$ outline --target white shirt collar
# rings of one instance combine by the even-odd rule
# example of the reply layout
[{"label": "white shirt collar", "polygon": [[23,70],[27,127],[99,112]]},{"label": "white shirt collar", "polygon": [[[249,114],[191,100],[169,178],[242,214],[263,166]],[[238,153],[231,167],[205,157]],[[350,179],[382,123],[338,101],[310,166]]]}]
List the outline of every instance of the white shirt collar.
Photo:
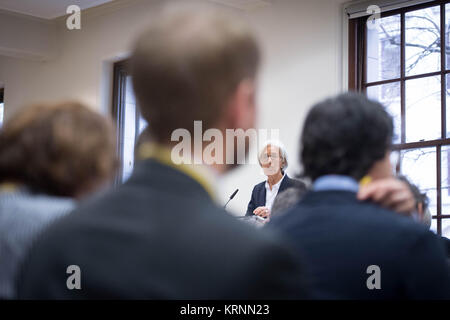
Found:
[{"label": "white shirt collar", "polygon": [[280,186],[282,182],[286,175],[286,173],[284,173],[284,174],[280,180],[280,181],[276,183],[276,184],[272,186],[272,190],[270,190],[270,187],[268,181],[267,179],[265,185],[266,190],[272,191],[272,192],[279,189]]},{"label": "white shirt collar", "polygon": [[281,184],[285,176],[285,173],[282,178],[281,178],[279,182],[272,186],[272,190],[270,190],[269,184],[267,180],[265,186],[266,190],[266,199],[265,206],[271,210],[274,202],[279,190]]}]

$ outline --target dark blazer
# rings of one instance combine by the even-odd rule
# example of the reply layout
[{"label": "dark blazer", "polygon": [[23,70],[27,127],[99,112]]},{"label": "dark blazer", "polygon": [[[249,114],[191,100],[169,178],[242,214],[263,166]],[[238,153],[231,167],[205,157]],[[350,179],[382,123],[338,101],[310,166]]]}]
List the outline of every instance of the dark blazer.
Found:
[{"label": "dark blazer", "polygon": [[[229,215],[214,203],[200,184],[180,171],[152,160],[146,160],[138,163],[132,176],[125,184],[110,192],[84,203],[74,212],[48,229],[31,251],[18,282],[19,297],[26,299],[91,299],[95,298],[132,299],[277,299],[306,297],[301,271],[298,266],[297,259],[275,234],[256,230]],[[65,272],[69,265],[78,265],[81,270],[81,290],[68,290],[65,284],[69,275]]]},{"label": "dark blazer", "polygon": [[[265,206],[266,198],[266,190],[265,186],[266,180],[254,186],[253,189],[250,202],[249,202],[246,214],[246,216],[251,216],[256,208],[261,206]],[[306,191],[306,185],[302,181],[295,179],[290,179],[286,173],[286,175],[281,183],[277,196],[283,191],[289,188],[295,187]]]},{"label": "dark blazer", "polygon": [[443,236],[441,238],[444,244],[445,250],[446,248],[447,258],[450,259],[450,239]]},{"label": "dark blazer", "polygon": [[[401,216],[371,203],[357,201],[355,193],[343,191],[322,191],[320,192],[308,192],[297,205],[284,215],[271,221],[268,226],[284,233],[296,248],[298,253],[302,253],[307,263],[306,267],[312,280],[312,285],[317,288],[318,297],[328,299],[450,299],[450,270],[447,264],[442,241],[423,226],[409,218]],[[381,276],[381,290],[374,289],[369,290],[366,283],[373,272],[367,273],[367,268],[371,265],[380,266]]]}]

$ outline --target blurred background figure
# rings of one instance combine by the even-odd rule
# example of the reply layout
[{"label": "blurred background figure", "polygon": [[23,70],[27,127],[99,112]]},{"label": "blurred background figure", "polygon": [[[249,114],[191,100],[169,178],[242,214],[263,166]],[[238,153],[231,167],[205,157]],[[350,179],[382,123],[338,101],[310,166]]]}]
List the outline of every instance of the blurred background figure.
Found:
[{"label": "blurred background figure", "polygon": [[39,232],[51,222],[71,211],[76,204],[77,200],[90,194],[106,184],[112,179],[115,167],[115,145],[113,125],[110,121],[81,104],[74,102],[68,102],[52,105],[43,104],[28,107],[17,113],[0,131],[0,298],[15,298],[14,282],[18,268],[27,250]]},{"label": "blurred background figure", "polygon": [[289,188],[293,187],[306,192],[306,187],[304,183],[298,180],[292,179],[287,175],[285,171],[288,166],[288,160],[286,150],[279,141],[267,141],[261,151],[260,150],[258,161],[266,177],[267,175],[267,180],[256,185],[253,189],[250,202],[247,209],[246,216],[251,216],[255,215],[264,218],[270,218],[272,206],[278,194]]},{"label": "blurred background figure", "polygon": [[[410,187],[410,188],[413,193],[416,203],[416,209],[414,213],[413,211],[412,218],[415,220],[423,224],[428,228],[430,228],[432,223],[432,217],[428,206],[429,204],[429,200],[426,193],[421,193],[418,187],[410,182],[407,178],[403,176],[399,176],[399,179],[407,183]],[[441,235],[441,239],[444,245],[449,262],[450,264],[450,239],[449,239]]]},{"label": "blurred background figure", "polygon": [[303,195],[305,194],[306,190],[298,185],[291,187],[278,194],[272,206],[271,214],[271,218],[278,217],[282,215],[297,204],[300,200]]},{"label": "blurred background figure", "polygon": [[431,222],[432,218],[428,207],[429,203],[429,200],[426,193],[421,193],[418,187],[410,182],[405,176],[398,176],[399,180],[403,181],[408,184],[414,196],[415,202],[415,210],[412,215],[413,219],[424,224],[427,228],[431,228]]},{"label": "blurred background figure", "polygon": [[[305,176],[312,180],[311,192],[306,193],[294,208],[279,218],[272,219],[269,226],[285,234],[304,257],[314,285],[320,298],[327,299],[448,299],[450,295],[450,277],[442,242],[427,228],[408,217],[368,201],[361,201],[357,196],[361,184],[368,180],[378,181],[392,177],[390,154],[393,131],[392,119],[381,104],[356,94],[347,93],[320,102],[311,109],[306,118],[301,137],[301,159]],[[379,268],[379,281],[373,281],[371,267]]]}]

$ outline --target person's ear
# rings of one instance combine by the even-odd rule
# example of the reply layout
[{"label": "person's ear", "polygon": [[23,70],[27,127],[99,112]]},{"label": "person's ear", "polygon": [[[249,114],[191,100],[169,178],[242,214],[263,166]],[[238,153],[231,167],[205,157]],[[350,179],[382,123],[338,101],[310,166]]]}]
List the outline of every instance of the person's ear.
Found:
[{"label": "person's ear", "polygon": [[245,130],[255,127],[256,117],[256,86],[254,80],[247,79],[240,82],[231,98],[228,103],[227,113],[226,115],[227,121],[227,128],[233,129],[238,128]]}]

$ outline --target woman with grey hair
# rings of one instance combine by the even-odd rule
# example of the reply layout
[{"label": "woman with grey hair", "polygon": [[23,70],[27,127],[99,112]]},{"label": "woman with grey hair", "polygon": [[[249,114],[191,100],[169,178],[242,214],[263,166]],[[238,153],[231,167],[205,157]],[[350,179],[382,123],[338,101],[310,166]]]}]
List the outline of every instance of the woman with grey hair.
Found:
[{"label": "woman with grey hair", "polygon": [[259,153],[259,163],[264,173],[267,177],[266,181],[264,181],[256,185],[253,189],[251,199],[248,205],[246,216],[250,216],[255,215],[264,218],[270,217],[271,209],[277,195],[286,189],[294,187],[306,190],[305,184],[301,181],[289,178],[285,171],[288,165],[287,154],[282,144],[277,141],[267,141]]}]

